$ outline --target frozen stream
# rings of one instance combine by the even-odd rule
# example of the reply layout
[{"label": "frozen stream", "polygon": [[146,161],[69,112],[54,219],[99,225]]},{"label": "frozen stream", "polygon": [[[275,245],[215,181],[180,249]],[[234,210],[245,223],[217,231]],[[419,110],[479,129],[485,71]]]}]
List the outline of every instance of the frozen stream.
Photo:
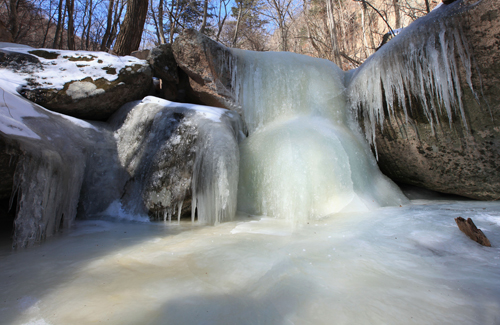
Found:
[{"label": "frozen stream", "polygon": [[[95,323],[118,324],[499,324],[500,317],[500,203],[467,201],[420,201],[405,206],[381,208],[367,213],[347,213],[312,221],[292,231],[285,220],[240,216],[238,220],[213,227],[193,226],[188,221],[178,224],[98,220],[80,221],[71,232],[59,236],[39,247],[14,253],[7,247],[2,247],[0,260],[0,324],[86,324]],[[459,231],[453,219],[458,216],[471,217],[490,239],[493,248],[484,248],[473,242]]]}]

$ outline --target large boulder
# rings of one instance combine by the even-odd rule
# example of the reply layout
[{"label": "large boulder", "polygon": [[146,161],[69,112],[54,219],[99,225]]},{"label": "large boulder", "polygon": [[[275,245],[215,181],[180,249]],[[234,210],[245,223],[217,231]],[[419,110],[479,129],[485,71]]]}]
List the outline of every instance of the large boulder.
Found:
[{"label": "large boulder", "polygon": [[105,120],[120,107],[127,102],[139,99],[148,94],[151,89],[152,81],[152,75],[151,70],[147,62],[130,56],[126,57],[117,57],[103,52],[69,51],[10,47],[5,47],[0,50],[0,73],[19,84],[18,92],[28,99],[50,110],[79,118],[95,120]]},{"label": "large boulder", "polygon": [[146,97],[143,101],[130,103],[121,108],[109,121],[115,132],[120,163],[130,176],[121,197],[122,205],[131,213],[147,213],[151,219],[167,220],[191,213],[194,219],[196,209],[202,222],[212,224],[231,219],[234,215],[236,208],[236,197],[238,177],[239,155],[238,142],[242,134],[242,123],[237,113],[213,107],[176,103],[154,97]]},{"label": "large boulder", "polygon": [[230,49],[214,41],[193,29],[186,29],[175,40],[172,47],[176,62],[179,66],[189,77],[189,84],[193,93],[202,104],[230,109],[235,107],[235,102],[232,87],[232,73],[231,69],[234,58]]},{"label": "large boulder", "polygon": [[382,48],[353,73],[349,86],[349,96],[354,109],[360,109],[360,121],[378,156],[380,169],[393,180],[446,193],[451,193],[478,199],[496,200],[500,198],[500,80],[500,3],[496,1],[484,1],[474,4],[470,1],[457,1],[449,5],[443,5],[423,18],[416,21]]}]

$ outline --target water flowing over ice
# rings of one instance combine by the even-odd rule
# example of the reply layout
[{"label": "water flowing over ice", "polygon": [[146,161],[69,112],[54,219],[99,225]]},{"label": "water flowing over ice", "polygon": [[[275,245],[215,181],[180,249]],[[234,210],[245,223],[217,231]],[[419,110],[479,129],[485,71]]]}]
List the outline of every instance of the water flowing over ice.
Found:
[{"label": "water flowing over ice", "polygon": [[367,211],[375,207],[401,204],[407,201],[397,187],[381,174],[358,127],[347,110],[344,82],[344,73],[330,61],[289,53],[267,53],[233,50],[232,65],[234,97],[241,107],[250,135],[240,146],[240,181],[238,191],[238,209],[251,214],[262,214],[304,223],[311,218],[315,218],[342,211]]},{"label": "water flowing over ice", "polygon": [[475,5],[465,6],[461,0],[448,5],[443,5],[411,24],[364,62],[362,66],[352,72],[348,86],[348,99],[353,110],[363,115],[366,137],[370,143],[374,145],[376,124],[383,126],[384,117],[393,118],[395,107],[402,107],[408,123],[408,111],[412,109],[412,97],[415,97],[423,109],[423,113],[429,122],[433,131],[445,115],[451,125],[454,115],[462,121],[464,129],[469,130],[461,97],[462,93],[459,75],[460,67],[456,59],[458,56],[465,72],[466,81],[478,101],[479,100],[471,81],[472,65],[471,53],[459,22],[464,18],[460,15]]}]

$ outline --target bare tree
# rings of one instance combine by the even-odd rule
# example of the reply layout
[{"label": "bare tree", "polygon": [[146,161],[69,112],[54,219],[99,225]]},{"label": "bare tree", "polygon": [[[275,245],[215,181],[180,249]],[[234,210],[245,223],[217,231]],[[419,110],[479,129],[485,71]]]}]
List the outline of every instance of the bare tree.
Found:
[{"label": "bare tree", "polygon": [[199,30],[200,33],[204,33],[207,24],[208,8],[208,0],[204,0],[203,14],[202,23]]},{"label": "bare tree", "polygon": [[288,33],[291,23],[294,18],[296,9],[298,8],[295,0],[265,0],[266,6],[265,10],[262,11],[262,14],[270,19],[277,27],[279,35],[280,42],[279,43],[279,50],[284,51],[289,51],[288,44]]},{"label": "bare tree", "polygon": [[[216,41],[219,41],[221,33],[223,29],[225,23],[228,16],[227,5],[229,4],[230,0],[220,0],[219,3],[218,7],[217,24],[217,28],[218,28],[216,36]],[[223,15],[222,10],[224,10],[224,14]]]}]

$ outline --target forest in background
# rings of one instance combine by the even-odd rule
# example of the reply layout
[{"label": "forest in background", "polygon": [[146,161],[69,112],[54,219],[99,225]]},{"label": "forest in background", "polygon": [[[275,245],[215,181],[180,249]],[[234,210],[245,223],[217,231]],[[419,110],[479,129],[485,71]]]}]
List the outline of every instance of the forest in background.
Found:
[{"label": "forest in background", "polygon": [[345,70],[357,67],[394,33],[407,26],[416,19],[425,15],[439,3],[435,0],[200,0],[0,0],[0,28],[8,30],[14,42],[41,48],[106,51],[121,55],[129,54],[139,48],[150,48],[159,44],[172,43],[183,29],[194,28],[211,38],[229,47],[260,51],[288,51],[331,60]]}]

